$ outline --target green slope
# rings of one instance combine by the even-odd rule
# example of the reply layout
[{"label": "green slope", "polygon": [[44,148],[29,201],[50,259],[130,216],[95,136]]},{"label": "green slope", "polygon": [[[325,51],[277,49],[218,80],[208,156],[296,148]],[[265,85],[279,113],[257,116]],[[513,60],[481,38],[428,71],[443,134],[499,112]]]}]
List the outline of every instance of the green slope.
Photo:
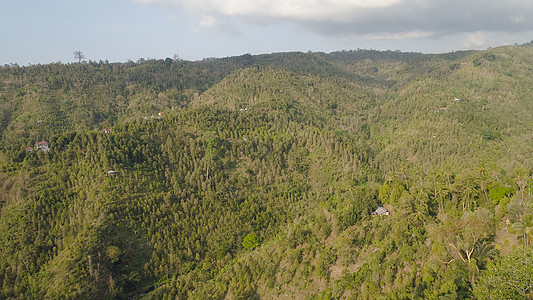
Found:
[{"label": "green slope", "polygon": [[[208,60],[197,62],[158,60],[121,64],[98,63],[0,68],[1,141],[0,198],[0,298],[50,298],[245,299],[347,299],[420,299],[489,297],[485,291],[505,280],[519,280],[512,275],[490,272],[505,263],[527,264],[532,242],[530,231],[533,212],[532,183],[532,47],[528,45],[438,55],[360,50],[334,53],[287,53]],[[504,289],[498,297],[527,298],[533,287],[526,285],[521,291]],[[50,142],[51,150],[26,152],[24,148],[44,138]],[[371,216],[379,204],[391,211],[389,216]],[[163,118],[149,118],[163,110]],[[527,267],[521,277],[533,275]]]}]

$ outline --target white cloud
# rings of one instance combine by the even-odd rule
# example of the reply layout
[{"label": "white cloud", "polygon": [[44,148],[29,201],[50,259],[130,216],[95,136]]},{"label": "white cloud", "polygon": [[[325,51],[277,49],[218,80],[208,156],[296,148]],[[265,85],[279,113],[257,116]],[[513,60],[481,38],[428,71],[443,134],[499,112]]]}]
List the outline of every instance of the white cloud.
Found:
[{"label": "white cloud", "polygon": [[204,15],[201,19],[199,23],[200,28],[211,28],[216,27],[219,23],[219,21],[213,17],[212,16]]},{"label": "white cloud", "polygon": [[424,31],[412,31],[408,32],[394,33],[389,33],[369,34],[362,37],[367,40],[393,40],[414,39],[423,39],[428,38],[435,35],[435,33],[434,32]]},{"label": "white cloud", "polygon": [[185,8],[194,13],[205,15],[205,14],[218,17],[257,18],[263,19],[267,18],[272,20],[279,19],[315,21],[322,21],[326,20],[346,22],[356,15],[370,9],[372,10],[387,8],[401,3],[404,0],[227,0],[223,1],[217,0],[134,0],[139,3],[161,5],[173,7]]},{"label": "white cloud", "polygon": [[520,24],[526,22],[526,18],[523,16],[511,16],[511,22],[514,24]]},{"label": "white cloud", "polygon": [[133,0],[148,5],[160,5],[181,11],[185,10],[195,16],[197,27],[201,29],[212,28],[232,30],[231,23],[235,21],[259,25],[286,23],[323,35],[344,37],[357,36],[367,40],[379,40],[424,39],[461,33],[472,33],[468,41],[474,46],[488,43],[479,32],[504,32],[509,33],[524,32],[533,28],[533,1],[510,0],[506,1],[495,0],[325,0],[153,0]]},{"label": "white cloud", "polygon": [[139,3],[149,4],[178,5],[188,7],[194,10],[205,11],[215,11],[230,15],[257,14],[276,14],[282,12],[297,15],[303,11],[315,15],[319,12],[330,12],[335,11],[339,12],[343,10],[357,8],[385,8],[403,2],[403,0],[227,0],[223,1],[217,0],[134,0]]},{"label": "white cloud", "polygon": [[468,34],[467,33],[466,39],[462,47],[466,49],[470,49],[472,48],[476,49],[485,48],[489,46],[491,41],[489,37],[486,33],[480,32],[476,32]]}]

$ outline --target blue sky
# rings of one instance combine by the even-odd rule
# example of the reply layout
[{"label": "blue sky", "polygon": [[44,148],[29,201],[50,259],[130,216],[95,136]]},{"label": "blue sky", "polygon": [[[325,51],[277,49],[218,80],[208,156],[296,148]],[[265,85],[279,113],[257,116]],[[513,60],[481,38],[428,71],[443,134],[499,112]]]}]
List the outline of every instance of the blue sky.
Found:
[{"label": "blue sky", "polygon": [[0,50],[0,64],[17,63],[21,65],[56,62],[74,62],[73,50],[81,50],[88,60],[105,60],[122,62],[142,58],[167,58],[177,53],[182,59],[195,60],[204,58],[291,51],[320,51],[327,52],[360,48],[384,50],[394,50],[436,53],[468,49],[482,49],[503,45],[533,41],[533,1],[529,0],[267,0],[98,0],[91,1],[71,0],[5,0],[0,11],[0,32],[2,40]]}]

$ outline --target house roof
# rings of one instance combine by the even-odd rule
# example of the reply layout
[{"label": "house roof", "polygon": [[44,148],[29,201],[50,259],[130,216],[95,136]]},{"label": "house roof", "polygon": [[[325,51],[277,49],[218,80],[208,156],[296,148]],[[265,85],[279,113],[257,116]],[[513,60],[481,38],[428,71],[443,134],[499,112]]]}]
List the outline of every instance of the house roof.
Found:
[{"label": "house roof", "polygon": [[43,140],[41,142],[37,142],[36,145],[48,145],[49,143],[47,141]]},{"label": "house roof", "polygon": [[389,211],[385,208],[382,206],[378,206],[376,210],[375,210],[373,214],[380,215],[388,215],[389,213]]}]

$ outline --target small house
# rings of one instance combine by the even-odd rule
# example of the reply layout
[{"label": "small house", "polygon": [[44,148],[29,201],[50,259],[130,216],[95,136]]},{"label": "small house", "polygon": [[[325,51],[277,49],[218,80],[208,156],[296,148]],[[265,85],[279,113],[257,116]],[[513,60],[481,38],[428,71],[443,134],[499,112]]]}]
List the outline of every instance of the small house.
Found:
[{"label": "small house", "polygon": [[103,131],[105,133],[109,133],[112,131],[110,129],[106,128],[104,128]]},{"label": "small house", "polygon": [[112,176],[113,175],[117,174],[117,172],[113,170],[109,170],[107,173],[107,174]]},{"label": "small house", "polygon": [[45,151],[49,151],[49,143],[47,141],[43,140],[41,142],[37,142],[36,144],[36,148],[39,150]]},{"label": "small house", "polygon": [[162,116],[163,114],[163,112],[158,112],[158,116]]},{"label": "small house", "polygon": [[388,216],[390,213],[387,209],[382,206],[378,206],[376,210],[372,213],[372,216]]},{"label": "small house", "polygon": [[461,102],[461,100],[459,99],[460,98],[454,97],[453,101],[457,102]]},{"label": "small house", "polygon": [[26,152],[30,152],[33,151],[33,148],[29,147],[26,147],[25,150]]}]

